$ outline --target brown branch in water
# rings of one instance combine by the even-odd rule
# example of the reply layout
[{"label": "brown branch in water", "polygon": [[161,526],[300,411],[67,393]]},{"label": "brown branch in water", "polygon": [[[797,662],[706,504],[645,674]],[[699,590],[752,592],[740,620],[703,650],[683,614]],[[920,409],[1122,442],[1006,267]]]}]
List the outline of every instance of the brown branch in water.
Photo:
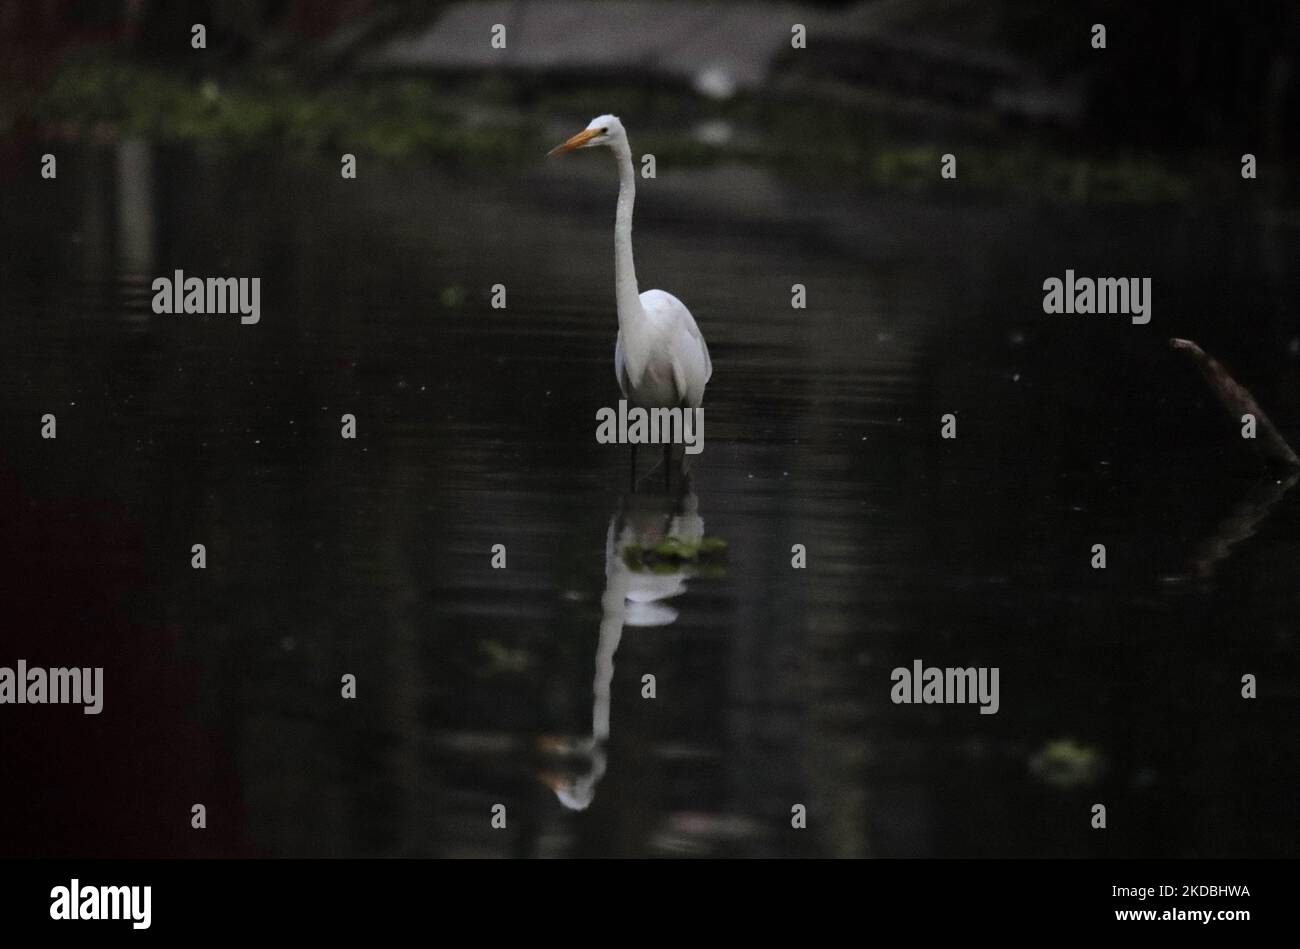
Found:
[{"label": "brown branch in water", "polygon": [[1174,338],[1169,341],[1172,348],[1184,352],[1193,360],[1221,403],[1237,423],[1244,414],[1251,414],[1256,420],[1257,438],[1249,442],[1267,461],[1300,469],[1300,460],[1259,406],[1249,391],[1235,380],[1220,363],[1190,340]]},{"label": "brown branch in water", "polygon": [[1213,534],[1198,544],[1193,559],[1196,574],[1203,578],[1211,577],[1218,563],[1228,558],[1236,545],[1254,535],[1271,514],[1275,506],[1300,478],[1300,471],[1290,471],[1280,478],[1271,474],[1254,484],[1230,514],[1217,527]]}]

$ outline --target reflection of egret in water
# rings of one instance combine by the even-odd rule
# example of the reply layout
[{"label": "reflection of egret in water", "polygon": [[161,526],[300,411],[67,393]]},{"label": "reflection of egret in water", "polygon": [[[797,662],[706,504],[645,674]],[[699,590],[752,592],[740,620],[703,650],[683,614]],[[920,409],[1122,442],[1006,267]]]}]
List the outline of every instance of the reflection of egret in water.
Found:
[{"label": "reflection of egret in water", "polygon": [[596,787],[605,774],[607,763],[605,746],[610,734],[611,687],[614,671],[614,657],[625,627],[657,627],[670,625],[679,617],[676,609],[664,602],[685,592],[687,580],[696,572],[692,563],[660,564],[655,570],[637,569],[627,563],[628,550],[649,549],[670,538],[695,546],[703,539],[703,521],[698,512],[698,501],[687,475],[682,479],[680,492],[671,495],[635,494],[624,495],[610,520],[605,549],[606,588],[602,597],[602,615],[595,664],[591,737],[557,748],[591,762],[585,772],[576,776],[546,772],[543,779],[566,807],[584,811],[594,799]]}]

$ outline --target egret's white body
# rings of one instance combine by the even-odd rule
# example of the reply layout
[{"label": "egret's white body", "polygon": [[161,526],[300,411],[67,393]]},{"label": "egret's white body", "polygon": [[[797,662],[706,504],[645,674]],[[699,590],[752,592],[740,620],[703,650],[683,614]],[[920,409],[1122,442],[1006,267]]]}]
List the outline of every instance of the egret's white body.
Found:
[{"label": "egret's white body", "polygon": [[690,311],[678,298],[662,290],[638,291],[631,240],[635,174],[626,133],[618,117],[606,114],[593,119],[586,129],[553,150],[552,154],[586,147],[609,146],[618,163],[619,187],[615,228],[615,291],[619,330],[615,348],[615,372],[621,391],[632,405],[647,408],[700,408],[712,367],[707,345]]}]

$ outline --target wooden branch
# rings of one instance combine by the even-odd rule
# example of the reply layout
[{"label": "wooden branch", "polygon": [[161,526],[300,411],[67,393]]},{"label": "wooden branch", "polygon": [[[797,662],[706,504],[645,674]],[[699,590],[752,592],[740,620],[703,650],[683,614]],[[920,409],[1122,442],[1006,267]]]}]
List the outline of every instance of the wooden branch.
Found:
[{"label": "wooden branch", "polygon": [[1248,440],[1267,462],[1300,469],[1300,459],[1261,409],[1249,391],[1235,380],[1220,363],[1190,340],[1174,338],[1169,341],[1172,348],[1184,352],[1193,360],[1223,406],[1238,424],[1244,414],[1251,414],[1256,422],[1257,439]]}]

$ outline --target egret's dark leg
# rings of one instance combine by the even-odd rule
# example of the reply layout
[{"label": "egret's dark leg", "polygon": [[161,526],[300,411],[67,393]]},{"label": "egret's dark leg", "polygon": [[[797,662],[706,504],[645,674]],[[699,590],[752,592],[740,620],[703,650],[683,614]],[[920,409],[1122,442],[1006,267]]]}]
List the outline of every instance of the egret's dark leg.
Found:
[{"label": "egret's dark leg", "polygon": [[630,478],[629,487],[631,492],[635,493],[636,479],[636,468],[637,446],[634,442],[631,447],[631,455]]},{"label": "egret's dark leg", "polygon": [[665,492],[668,493],[670,489],[670,467],[672,447],[671,442],[664,445],[664,476]]}]

